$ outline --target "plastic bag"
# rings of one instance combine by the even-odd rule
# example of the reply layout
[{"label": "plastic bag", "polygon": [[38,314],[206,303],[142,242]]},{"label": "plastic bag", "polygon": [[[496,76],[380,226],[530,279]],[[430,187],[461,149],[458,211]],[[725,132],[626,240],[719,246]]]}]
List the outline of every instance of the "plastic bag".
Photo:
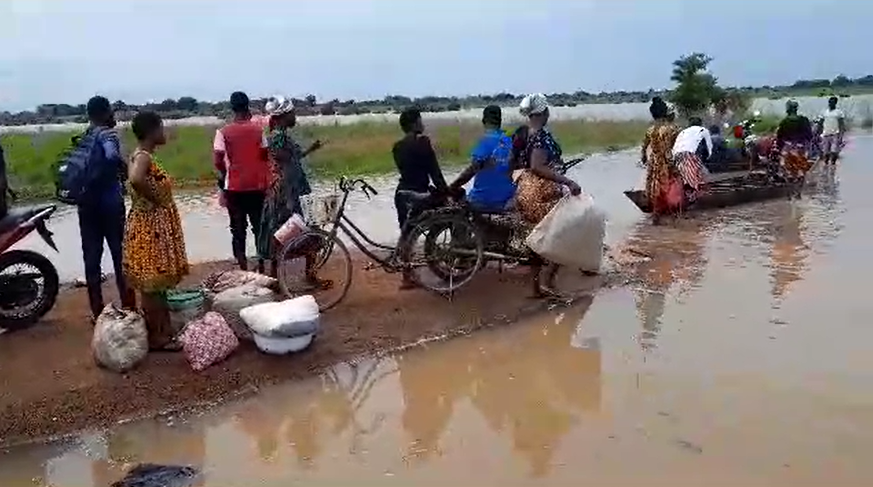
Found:
[{"label": "plastic bag", "polygon": [[222,315],[238,338],[245,340],[252,340],[252,332],[240,317],[240,311],[245,308],[259,304],[273,302],[278,299],[278,295],[270,289],[251,284],[231,288],[221,292],[213,298],[211,309]]},{"label": "plastic bag", "polygon": [[239,342],[234,332],[220,314],[213,312],[207,312],[202,319],[194,321],[188,324],[180,335],[178,340],[182,343],[184,353],[194,371],[201,371],[227,357],[239,346]]},{"label": "plastic bag", "polygon": [[262,304],[248,307],[240,311],[241,318],[255,334],[267,337],[276,337],[291,338],[311,334],[317,331],[319,323],[319,307],[316,301],[312,296],[307,295],[279,302]]},{"label": "plastic bag", "polygon": [[232,288],[250,284],[275,290],[279,289],[277,280],[273,278],[254,272],[238,270],[230,270],[216,272],[206,277],[202,283],[203,290],[209,300],[214,299],[215,295]]},{"label": "plastic bag", "polygon": [[526,239],[526,243],[535,253],[554,263],[592,272],[599,272],[602,262],[605,231],[605,215],[595,206],[592,198],[584,193],[577,196],[564,196],[540,223],[536,225]]},{"label": "plastic bag", "polygon": [[146,463],[147,464],[140,464],[128,471],[124,478],[113,483],[111,487],[187,487],[192,485],[198,480],[200,473],[194,467],[186,466],[162,465]]},{"label": "plastic bag", "polygon": [[193,290],[172,290],[167,293],[167,305],[170,310],[171,324],[174,334],[178,334],[190,322],[200,318],[206,313],[205,302],[205,297],[203,291],[195,289]]},{"label": "plastic bag", "polygon": [[148,352],[148,335],[144,318],[135,312],[119,309],[113,304],[106,306],[97,319],[91,343],[92,353],[98,365],[117,372],[123,372],[132,368],[145,358]]},{"label": "plastic bag", "polygon": [[298,237],[308,230],[308,228],[299,214],[294,214],[273,234],[280,247],[283,246],[295,238]]}]

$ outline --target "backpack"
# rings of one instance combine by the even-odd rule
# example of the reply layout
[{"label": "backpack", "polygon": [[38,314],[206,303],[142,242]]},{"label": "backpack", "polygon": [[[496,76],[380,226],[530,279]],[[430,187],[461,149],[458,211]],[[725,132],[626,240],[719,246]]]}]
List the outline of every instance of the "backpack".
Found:
[{"label": "backpack", "polygon": [[60,159],[55,168],[55,198],[61,202],[72,205],[77,205],[82,202],[90,181],[90,162],[97,143],[99,130],[89,130],[82,134],[71,138],[71,145],[65,152],[61,154]]}]

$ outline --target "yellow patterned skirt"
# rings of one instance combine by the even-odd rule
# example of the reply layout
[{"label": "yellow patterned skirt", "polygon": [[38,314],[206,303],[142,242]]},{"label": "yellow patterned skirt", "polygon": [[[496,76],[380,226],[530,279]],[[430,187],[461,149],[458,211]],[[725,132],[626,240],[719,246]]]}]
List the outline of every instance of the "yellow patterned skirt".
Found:
[{"label": "yellow patterned skirt", "polygon": [[163,205],[150,205],[136,199],[128,215],[124,243],[124,271],[130,285],[141,292],[153,293],[162,292],[175,287],[189,271],[189,267],[180,217],[175,203],[171,201]]}]

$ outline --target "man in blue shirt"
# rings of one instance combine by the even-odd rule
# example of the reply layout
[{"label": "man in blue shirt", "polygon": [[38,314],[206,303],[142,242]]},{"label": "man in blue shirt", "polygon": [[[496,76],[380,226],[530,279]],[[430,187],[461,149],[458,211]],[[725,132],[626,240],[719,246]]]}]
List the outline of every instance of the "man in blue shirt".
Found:
[{"label": "man in blue shirt", "polygon": [[88,164],[89,179],[86,191],[78,205],[78,214],[85,272],[90,308],[95,318],[100,314],[104,306],[102,291],[101,264],[105,240],[109,248],[114,267],[116,282],[123,308],[135,308],[135,295],[127,285],[122,268],[122,243],[124,238],[125,212],[123,183],[126,179],[127,165],[121,153],[119,137],[114,128],[116,124],[110,102],[105,97],[95,96],[89,100],[86,109],[91,124],[83,137],[93,137],[94,144]]},{"label": "man in blue shirt", "polygon": [[515,185],[512,180],[512,139],[501,131],[502,115],[500,106],[490,105],[483,110],[482,122],[486,132],[471,152],[471,163],[449,187],[453,192],[458,190],[473,178],[473,186],[467,196],[468,201],[478,210],[495,212],[507,209],[515,193]]}]

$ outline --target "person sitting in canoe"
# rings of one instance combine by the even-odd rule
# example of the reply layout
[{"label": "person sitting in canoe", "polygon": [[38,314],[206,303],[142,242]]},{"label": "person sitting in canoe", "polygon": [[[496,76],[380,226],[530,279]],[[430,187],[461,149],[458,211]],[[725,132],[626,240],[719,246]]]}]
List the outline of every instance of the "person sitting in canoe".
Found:
[{"label": "person sitting in canoe", "polygon": [[670,186],[674,179],[672,172],[672,149],[679,132],[678,127],[674,124],[675,112],[661,99],[655,96],[650,106],[650,112],[654,121],[647,131],[643,142],[641,156],[641,165],[646,168],[646,186],[645,193],[652,207],[653,223],[657,224],[662,216],[678,209],[681,205],[681,196],[678,202],[668,197]]},{"label": "person sitting in canoe", "polygon": [[702,120],[698,117],[689,117],[689,126],[680,132],[676,138],[672,148],[674,166],[682,179],[685,191],[686,200],[691,203],[699,196],[707,182],[707,171],[702,162],[709,160],[713,152],[713,144],[711,136],[708,130],[704,128]]},{"label": "person sitting in canoe", "polygon": [[786,104],[786,116],[779,124],[776,134],[776,148],[781,154],[778,167],[775,167],[775,177],[793,183],[801,182],[812,165],[808,157],[808,151],[814,137],[812,125],[808,118],[798,114],[799,103],[794,100],[789,100]]}]

